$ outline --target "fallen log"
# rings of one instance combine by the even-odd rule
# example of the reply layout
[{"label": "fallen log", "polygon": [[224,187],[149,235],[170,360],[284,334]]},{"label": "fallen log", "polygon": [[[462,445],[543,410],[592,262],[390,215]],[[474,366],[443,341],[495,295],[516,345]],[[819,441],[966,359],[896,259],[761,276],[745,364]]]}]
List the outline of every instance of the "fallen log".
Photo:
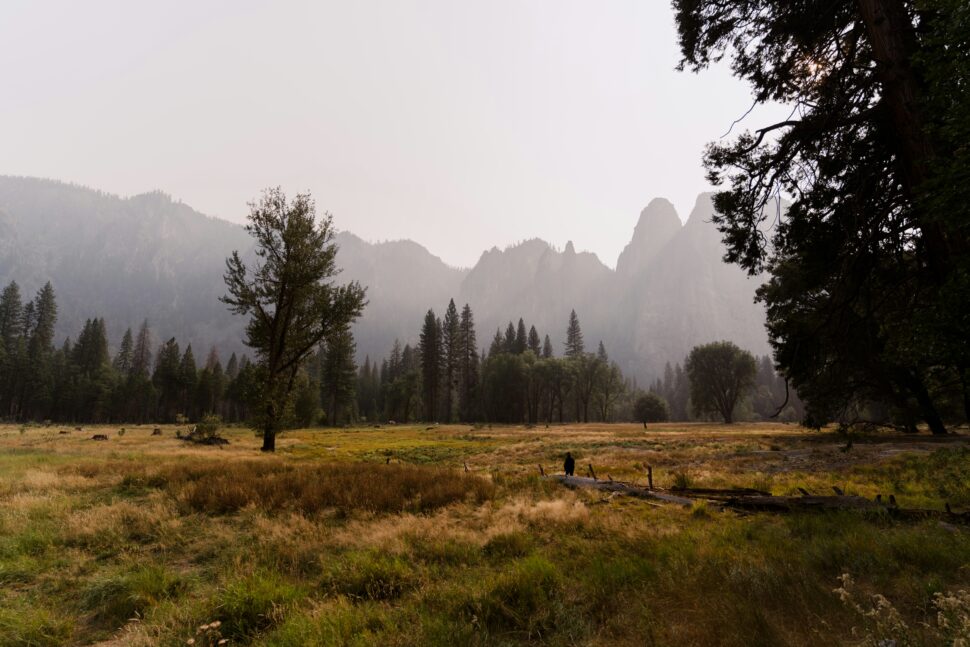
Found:
[{"label": "fallen log", "polygon": [[839,510],[852,509],[856,510],[877,509],[886,509],[885,506],[863,497],[857,496],[787,496],[755,495],[753,496],[738,496],[725,499],[722,503],[727,507],[744,510],[779,512],[823,510]]},{"label": "fallen log", "polygon": [[558,475],[546,477],[557,481],[568,487],[581,487],[620,493],[638,498],[657,500],[689,507],[693,506],[695,500],[692,499],[638,487],[616,481],[603,481],[585,477]]},{"label": "fallen log", "polygon": [[728,498],[742,496],[771,496],[769,492],[759,490],[751,488],[678,488],[674,487],[671,491],[683,496],[715,499],[724,497]]},{"label": "fallen log", "polygon": [[707,500],[723,507],[742,512],[760,512],[781,513],[849,510],[884,513],[892,518],[909,521],[933,519],[970,526],[970,511],[959,513],[949,509],[945,510],[905,509],[891,504],[887,505],[879,498],[872,500],[859,496],[831,495],[775,496],[763,493],[726,496],[725,492],[747,492],[748,489],[729,490],[710,488],[695,488],[676,490],[672,493],[652,490],[616,481],[603,481],[588,477],[557,475],[545,476],[570,488],[581,487],[622,494],[637,498],[681,505],[690,508],[699,500]]}]

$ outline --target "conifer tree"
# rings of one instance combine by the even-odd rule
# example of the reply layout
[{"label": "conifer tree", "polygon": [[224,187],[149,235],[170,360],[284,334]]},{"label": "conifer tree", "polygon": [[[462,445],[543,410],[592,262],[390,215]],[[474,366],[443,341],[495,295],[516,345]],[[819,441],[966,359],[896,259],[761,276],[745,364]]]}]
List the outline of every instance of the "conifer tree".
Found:
[{"label": "conifer tree", "polygon": [[477,412],[476,402],[477,390],[479,382],[479,360],[473,314],[470,306],[466,303],[462,310],[459,331],[460,356],[459,361],[459,417],[466,422],[474,420]]},{"label": "conifer tree", "polygon": [[545,335],[541,354],[544,359],[554,358],[554,352],[552,343],[548,334]]},{"label": "conifer tree", "polygon": [[120,377],[127,379],[131,373],[134,350],[134,342],[131,329],[129,327],[124,334],[118,351],[113,361],[113,368]]},{"label": "conifer tree", "polygon": [[516,354],[523,354],[528,347],[528,339],[526,330],[524,320],[520,317],[516,330],[515,339],[512,351]]},{"label": "conifer tree", "polygon": [[461,352],[459,315],[453,299],[450,299],[442,325],[442,341],[444,361],[442,399],[442,406],[444,414],[443,419],[445,423],[451,423],[455,404],[454,396],[457,386]]},{"label": "conifer tree", "polygon": [[178,374],[180,409],[180,413],[194,420],[197,416],[194,408],[196,391],[198,382],[198,373],[197,366],[192,349],[189,343],[181,359]]},{"label": "conifer tree", "polygon": [[581,356],[584,352],[584,347],[583,336],[575,310],[571,310],[567,330],[567,335],[565,343],[565,356],[569,358],[575,358]]},{"label": "conifer tree", "polygon": [[357,367],[355,362],[356,346],[349,323],[329,334],[321,347],[322,353],[320,384],[328,424],[332,426],[351,421],[355,418],[354,406],[356,399]]},{"label": "conifer tree", "polygon": [[[488,358],[501,353],[506,352],[506,343],[499,329],[496,329],[496,332],[490,345],[488,352]],[[484,364],[484,358],[482,363]]]},{"label": "conifer tree", "polygon": [[[28,335],[26,364],[24,368],[23,389],[21,396],[20,412],[23,418],[49,417],[49,409],[53,399],[52,386],[54,377],[51,371],[54,352],[53,339],[57,315],[57,306],[53,289],[49,281],[38,293],[34,301],[34,315],[31,327],[24,332]],[[43,417],[37,415],[44,411]]]},{"label": "conifer tree", "polygon": [[181,391],[181,379],[180,369],[182,354],[178,343],[173,336],[158,349],[152,380],[154,387],[158,393],[158,417],[161,422],[172,422],[179,411]]},{"label": "conifer tree", "polygon": [[436,421],[441,399],[441,380],[443,357],[441,323],[430,308],[426,315],[420,335],[421,379],[425,421]]},{"label": "conifer tree", "polygon": [[11,281],[0,296],[0,347],[2,347],[2,358],[3,363],[0,367],[0,416],[13,414],[14,398],[18,388],[18,379],[23,358],[23,307],[19,287],[15,281]]},{"label": "conifer tree", "polygon": [[534,325],[530,327],[528,335],[528,348],[534,353],[537,358],[541,357],[542,351],[541,341],[540,340],[539,335]]},{"label": "conifer tree", "polygon": [[516,353],[516,331],[515,327],[511,321],[509,321],[505,333],[503,344],[503,351],[507,353],[514,354]]}]

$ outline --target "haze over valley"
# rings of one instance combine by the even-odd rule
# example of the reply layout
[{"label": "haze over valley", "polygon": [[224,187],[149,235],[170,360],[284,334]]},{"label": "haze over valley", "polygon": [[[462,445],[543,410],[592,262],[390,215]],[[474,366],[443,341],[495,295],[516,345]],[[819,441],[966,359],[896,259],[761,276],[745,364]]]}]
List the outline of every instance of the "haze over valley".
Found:
[{"label": "haze over valley", "polygon": [[[601,340],[626,374],[644,383],[662,373],[665,362],[678,362],[697,344],[727,338],[758,355],[768,353],[762,306],[752,301],[759,281],[722,261],[723,247],[710,219],[713,212],[709,194],[701,194],[683,225],[670,201],[654,197],[644,209],[614,270],[574,240],[560,250],[537,238],[485,251],[471,269],[453,268],[415,241],[366,242],[346,229],[337,234],[339,281],[356,280],[368,288],[369,303],[354,327],[358,359],[385,357],[395,338],[414,343],[419,324],[429,307],[441,316],[450,298],[474,309],[481,347],[486,347],[495,329],[521,317],[553,340],[557,354],[562,351],[569,311],[575,308],[590,346]],[[125,198],[58,181],[0,176],[0,284],[15,280],[28,295],[50,280],[58,297],[57,340],[76,335],[88,317],[105,317],[112,346],[117,344],[126,327],[137,328],[146,317],[159,341],[174,336],[204,354],[213,345],[224,355],[242,351],[244,320],[233,316],[217,298],[225,293],[225,258],[234,250],[250,254],[253,240],[240,225],[205,216],[161,191]],[[326,210],[326,196],[315,196],[321,210]],[[334,224],[344,229],[339,213]]]}]

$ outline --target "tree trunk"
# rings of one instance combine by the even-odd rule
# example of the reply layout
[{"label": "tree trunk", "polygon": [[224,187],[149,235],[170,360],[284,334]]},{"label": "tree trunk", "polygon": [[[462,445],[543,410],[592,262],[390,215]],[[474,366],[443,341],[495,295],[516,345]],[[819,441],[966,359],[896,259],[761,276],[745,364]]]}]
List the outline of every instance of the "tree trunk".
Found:
[{"label": "tree trunk", "polygon": [[260,451],[267,452],[275,452],[276,420],[276,411],[273,403],[269,402],[266,407],[266,420],[263,427],[263,444]]},{"label": "tree trunk", "polygon": [[[882,88],[882,99],[894,127],[898,146],[898,161],[905,189],[911,198],[916,198],[919,187],[927,178],[933,154],[932,144],[926,132],[925,121],[920,111],[921,84],[912,66],[913,55],[918,46],[915,28],[902,0],[858,0],[859,9],[877,67],[877,72]],[[920,226],[927,249],[927,261],[937,281],[942,283],[948,273],[950,261],[950,247],[945,229],[938,221],[927,222],[920,217]]]},{"label": "tree trunk", "polygon": [[927,423],[933,435],[946,435],[947,431],[944,423],[937,410],[933,401],[921,379],[915,376],[911,376],[911,389],[920,407],[924,419]]}]

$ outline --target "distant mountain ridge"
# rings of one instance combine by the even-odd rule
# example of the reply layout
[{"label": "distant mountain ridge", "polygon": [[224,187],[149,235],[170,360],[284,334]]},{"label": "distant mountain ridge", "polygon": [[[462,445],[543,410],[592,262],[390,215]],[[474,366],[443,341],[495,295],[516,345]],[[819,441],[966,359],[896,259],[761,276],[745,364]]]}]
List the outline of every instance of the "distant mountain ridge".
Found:
[{"label": "distant mountain ridge", "polygon": [[[538,239],[484,252],[471,270],[453,268],[412,240],[370,243],[348,232],[338,233],[340,281],[355,279],[368,287],[369,306],[355,328],[359,357],[383,358],[396,338],[414,343],[424,314],[431,307],[441,316],[450,297],[460,306],[469,302],[475,314],[479,346],[486,347],[497,328],[521,317],[551,338],[560,353],[569,311],[577,310],[590,351],[600,339],[627,373],[645,381],[661,373],[665,361],[680,361],[694,344],[728,338],[758,354],[768,352],[762,307],[752,302],[758,281],[720,260],[724,249],[710,220],[713,210],[709,195],[701,195],[685,225],[667,200],[656,198],[643,210],[631,240],[619,257],[614,271],[589,252],[576,252],[572,241],[561,251]],[[42,179],[0,176],[0,283],[17,280],[26,298],[50,279],[58,296],[58,338],[76,335],[87,317],[105,316],[113,345],[124,330],[148,319],[159,340],[174,336],[182,343],[192,343],[198,356],[214,345],[224,354],[242,350],[243,321],[231,315],[217,299],[223,292],[224,259],[234,250],[251,254],[252,241],[241,226],[204,215],[158,191],[125,199],[80,186]]]}]

